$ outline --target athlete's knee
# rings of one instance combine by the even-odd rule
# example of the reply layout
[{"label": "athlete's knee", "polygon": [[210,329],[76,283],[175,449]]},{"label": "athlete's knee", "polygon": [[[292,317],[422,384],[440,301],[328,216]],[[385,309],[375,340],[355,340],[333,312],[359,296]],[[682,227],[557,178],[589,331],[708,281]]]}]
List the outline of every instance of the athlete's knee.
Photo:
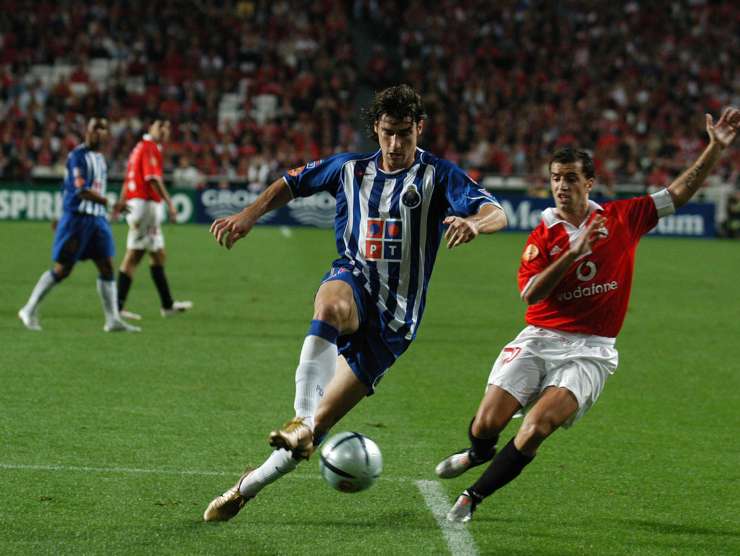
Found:
[{"label": "athlete's knee", "polygon": [[166,259],[166,254],[164,250],[154,252],[150,252],[150,261],[152,266],[164,266]]},{"label": "athlete's knee", "polygon": [[114,279],[114,273],[112,261],[108,260],[104,260],[97,263],[99,275],[103,280],[110,280]]},{"label": "athlete's knee", "polygon": [[350,319],[352,314],[352,304],[347,300],[337,297],[332,297],[328,299],[317,300],[314,315],[314,319],[320,320],[329,324],[340,330],[344,328],[346,324]]},{"label": "athlete's knee", "polygon": [[474,436],[478,438],[489,438],[499,434],[506,426],[508,424],[509,418],[505,418],[493,412],[486,412],[477,414],[471,426],[471,431]]},{"label": "athlete's knee", "polygon": [[69,265],[55,264],[52,272],[54,279],[57,283],[67,278],[71,273],[75,265]]},{"label": "athlete's knee", "polygon": [[525,420],[518,432],[516,437],[521,445],[530,446],[534,448],[538,446],[558,428],[551,420],[544,418],[537,419]]}]

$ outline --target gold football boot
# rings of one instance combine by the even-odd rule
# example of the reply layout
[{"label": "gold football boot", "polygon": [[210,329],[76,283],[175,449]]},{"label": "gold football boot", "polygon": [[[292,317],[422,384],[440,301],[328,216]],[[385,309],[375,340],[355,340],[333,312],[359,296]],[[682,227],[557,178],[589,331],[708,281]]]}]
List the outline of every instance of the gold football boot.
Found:
[{"label": "gold football boot", "polygon": [[299,460],[304,459],[308,460],[314,450],[313,439],[313,433],[309,426],[304,423],[303,418],[297,417],[284,424],[282,428],[271,432],[268,438],[269,444],[277,449],[281,448],[291,451],[294,459]]},{"label": "gold football boot", "polygon": [[239,492],[239,488],[242,482],[254,469],[248,468],[241,476],[235,485],[221,495],[212,500],[206,509],[203,515],[203,519],[207,522],[216,521],[227,521],[234,517],[241,509],[254,496],[246,497]]}]

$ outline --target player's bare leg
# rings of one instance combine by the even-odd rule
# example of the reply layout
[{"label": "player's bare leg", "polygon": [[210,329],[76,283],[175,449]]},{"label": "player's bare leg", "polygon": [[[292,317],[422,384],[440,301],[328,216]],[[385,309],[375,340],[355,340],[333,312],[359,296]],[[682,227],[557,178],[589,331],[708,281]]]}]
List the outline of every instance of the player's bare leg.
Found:
[{"label": "player's bare leg", "polygon": [[337,367],[334,377],[327,386],[325,394],[319,405],[314,418],[314,434],[315,444],[318,445],[332,427],[338,422],[353,408],[368,395],[368,387],[358,379],[344,358],[340,355],[337,362]]},{"label": "player's bare leg", "polygon": [[529,457],[534,457],[541,443],[574,415],[578,409],[578,403],[573,393],[566,388],[548,387],[539,399],[527,414],[514,440],[514,444],[517,450]]},{"label": "player's bare leg", "polygon": [[537,450],[544,440],[574,415],[578,409],[578,403],[573,393],[562,387],[548,387],[527,414],[515,437],[498,453],[479,479],[461,494],[447,516],[448,520],[456,522],[466,522],[470,520],[478,504],[485,498],[515,479],[534,458]]},{"label": "player's bare leg", "polygon": [[470,446],[449,456],[438,464],[434,470],[439,478],[450,478],[457,477],[471,468],[489,461],[494,457],[500,432],[504,429],[514,415],[521,407],[517,399],[505,390],[495,385],[490,384],[469,427],[468,434]]},{"label": "player's bare leg", "polygon": [[59,262],[55,262],[52,270],[48,270],[43,273],[37,282],[27,302],[18,312],[18,316],[28,330],[37,331],[42,331],[39,318],[38,307],[42,300],[49,292],[53,288],[70,274],[74,265],[65,265]]},{"label": "player's bare leg", "polygon": [[290,450],[297,459],[308,458],[314,450],[314,417],[327,386],[335,375],[338,354],[336,342],[339,336],[352,333],[358,329],[359,323],[358,311],[354,300],[352,288],[345,282],[338,280],[324,282],[318,291],[314,303],[314,313],[312,323],[304,342],[296,374],[295,417],[280,428],[270,433],[268,440],[273,447]]}]

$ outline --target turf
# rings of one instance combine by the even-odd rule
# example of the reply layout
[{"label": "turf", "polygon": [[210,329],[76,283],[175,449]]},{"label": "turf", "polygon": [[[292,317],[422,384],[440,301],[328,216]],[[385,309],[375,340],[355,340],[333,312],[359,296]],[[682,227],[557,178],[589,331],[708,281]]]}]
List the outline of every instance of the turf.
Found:
[{"label": "turf", "polygon": [[[377,394],[363,402],[335,430],[357,430],[375,439],[383,451],[385,472],[373,489],[354,495],[337,494],[323,483],[313,460],[265,491],[228,524],[203,524],[200,517],[208,501],[231,485],[246,464],[259,464],[268,453],[265,433],[291,415],[294,368],[311,313],[313,293],[333,256],[333,236],[327,230],[293,229],[289,238],[279,228],[261,227],[229,253],[216,245],[202,226],[167,227],[168,273],[175,297],[195,301],[193,313],[166,320],[159,317],[157,297],[145,266],[140,269],[131,290],[129,308],[144,315],[142,335],[105,334],[92,263],[80,264],[69,279],[49,294],[42,307],[43,333],[26,332],[15,315],[48,262],[52,236],[46,223],[2,223],[3,261],[0,267],[0,494],[0,554],[448,554],[448,544],[414,481],[435,479],[432,468],[440,458],[465,445],[465,428],[480,398],[490,366],[503,344],[521,330],[523,310],[513,280],[524,235],[504,233],[440,255],[418,340],[384,379]],[[646,238],[639,249],[631,307],[619,342],[620,368],[591,412],[571,430],[555,433],[522,476],[483,504],[468,529],[480,554],[740,554],[740,412],[740,351],[738,344],[740,244],[720,241]],[[472,474],[442,484],[450,502],[472,480]],[[123,250],[125,227],[114,226],[118,248]]]}]

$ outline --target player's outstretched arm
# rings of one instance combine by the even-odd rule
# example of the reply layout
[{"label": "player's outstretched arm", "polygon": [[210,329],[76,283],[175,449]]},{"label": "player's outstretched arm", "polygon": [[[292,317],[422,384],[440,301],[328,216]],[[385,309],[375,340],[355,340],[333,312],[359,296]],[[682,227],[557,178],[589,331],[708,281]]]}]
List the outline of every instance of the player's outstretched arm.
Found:
[{"label": "player's outstretched arm", "polygon": [[489,234],[503,229],[507,223],[507,219],[503,210],[497,206],[492,204],[484,204],[475,215],[465,218],[454,216],[447,217],[443,222],[448,228],[445,234],[445,238],[449,249],[471,241],[477,237],[479,233]]},{"label": "player's outstretched arm", "polygon": [[292,200],[292,194],[285,180],[281,178],[274,182],[258,196],[254,203],[246,207],[241,211],[233,215],[215,220],[210,227],[210,231],[219,243],[228,249],[232,247],[234,243],[248,234],[256,222],[265,214],[284,206]]},{"label": "player's outstretched arm", "polygon": [[713,123],[713,119],[710,114],[706,114],[706,128],[710,141],[708,145],[696,161],[674,181],[667,188],[673,198],[674,206],[678,208],[686,204],[701,186],[719,160],[724,149],[728,147],[735,138],[740,127],[740,109],[732,106],[725,108],[716,124]]},{"label": "player's outstretched arm", "polygon": [[590,222],[582,235],[571,245],[570,249],[550,265],[536,277],[527,290],[523,293],[522,298],[528,305],[538,303],[547,297],[561,281],[572,264],[581,256],[591,251],[594,243],[604,236],[602,228],[606,220],[603,216],[597,215]]}]

